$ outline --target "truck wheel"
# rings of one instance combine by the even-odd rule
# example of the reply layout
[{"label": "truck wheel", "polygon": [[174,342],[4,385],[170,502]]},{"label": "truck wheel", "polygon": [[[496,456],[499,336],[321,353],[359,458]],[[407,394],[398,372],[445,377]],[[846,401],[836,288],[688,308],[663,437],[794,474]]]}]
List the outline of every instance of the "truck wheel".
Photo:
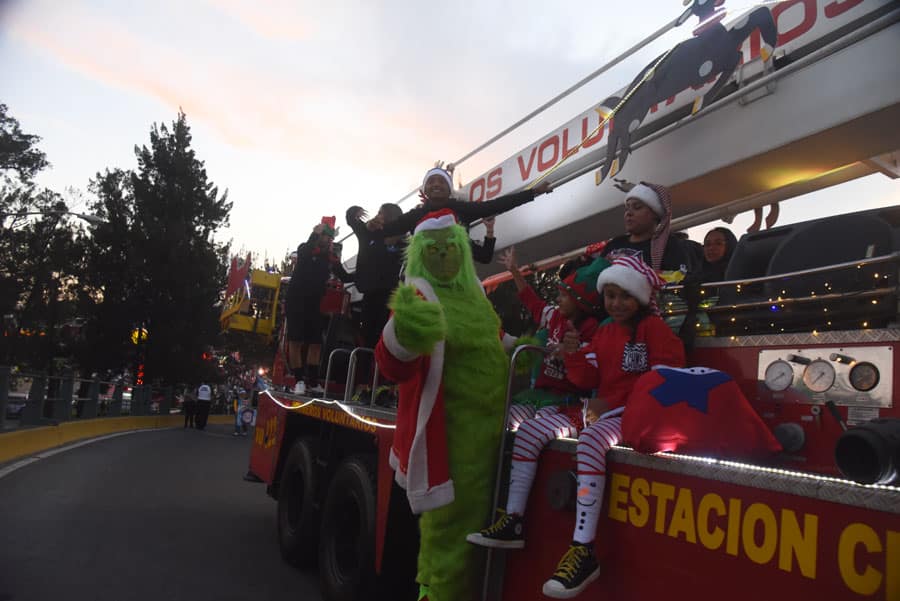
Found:
[{"label": "truck wheel", "polygon": [[374,557],[374,540],[376,513],[376,477],[375,462],[372,457],[350,457],[340,465],[329,486],[323,512],[320,534],[319,559],[319,572],[323,597],[329,601],[356,601],[371,599],[375,584]]},{"label": "truck wheel", "polygon": [[283,558],[290,563],[299,566],[309,565],[314,559],[318,535],[318,512],[314,506],[316,487],[314,471],[314,444],[309,439],[300,439],[294,443],[289,452],[282,473],[278,491],[277,516],[279,547]]}]

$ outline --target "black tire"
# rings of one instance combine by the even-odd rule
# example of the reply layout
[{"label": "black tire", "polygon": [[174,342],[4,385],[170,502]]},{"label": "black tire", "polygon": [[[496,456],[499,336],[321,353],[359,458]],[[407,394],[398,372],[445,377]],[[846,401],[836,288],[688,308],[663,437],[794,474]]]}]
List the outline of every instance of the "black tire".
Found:
[{"label": "black tire", "polygon": [[278,492],[277,515],[277,525],[279,545],[282,557],[288,562],[299,567],[310,565],[315,560],[318,538],[319,511],[315,508],[316,480],[314,468],[315,464],[314,443],[306,438],[295,441],[288,454],[282,472]]},{"label": "black tire", "polygon": [[329,485],[322,517],[319,551],[319,575],[323,597],[328,601],[360,601],[372,599],[376,583],[374,564],[374,546],[376,511],[376,472],[374,459],[366,456],[349,457],[341,464]]}]

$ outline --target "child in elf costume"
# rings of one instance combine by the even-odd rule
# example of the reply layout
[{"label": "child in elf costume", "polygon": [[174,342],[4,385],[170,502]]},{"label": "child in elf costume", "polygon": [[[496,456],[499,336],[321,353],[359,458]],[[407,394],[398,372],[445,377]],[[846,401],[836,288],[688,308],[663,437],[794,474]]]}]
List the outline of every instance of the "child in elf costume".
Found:
[{"label": "child in elf costume", "polygon": [[507,357],[500,335],[500,320],[486,297],[475,274],[468,236],[449,209],[427,215],[417,226],[408,246],[405,280],[393,294],[390,304],[393,313],[376,348],[376,358],[381,371],[401,388],[396,427],[390,458],[397,482],[405,488],[412,511],[420,515],[420,545],[417,576],[422,598],[432,601],[468,601],[474,597],[480,564],[477,552],[463,537],[486,520],[493,487],[497,449],[504,429]]},{"label": "child in elf costume", "polygon": [[[655,297],[663,282],[650,267],[636,257],[620,257],[599,274],[596,285],[611,320],[598,329],[589,345],[583,346],[577,331],[570,329],[563,338],[563,356],[568,379],[581,389],[597,389],[597,398],[591,399],[585,420],[587,424],[578,436],[577,457],[577,512],[573,540],[553,575],[543,586],[543,594],[555,598],[572,598],[580,593],[600,575],[593,545],[605,487],[606,452],[622,439],[621,414],[629,394],[637,379],[656,365],[683,367],[685,362],[684,346],[658,314]],[[508,528],[493,535],[509,541],[515,540],[515,529]]]},{"label": "child in elf costume", "polygon": [[597,315],[602,311],[600,294],[596,290],[597,275],[610,264],[605,259],[599,258],[571,273],[559,283],[558,307],[542,301],[524,279],[516,264],[514,249],[509,249],[502,259],[512,274],[521,300],[530,311],[534,320],[547,330],[547,346],[554,351],[544,356],[542,369],[533,389],[518,393],[510,409],[508,426],[517,433],[513,447],[508,498],[505,512],[492,526],[467,536],[468,542],[494,548],[524,548],[522,515],[536,474],[538,457],[543,448],[551,441],[561,437],[576,437],[584,423],[582,398],[590,395],[568,380],[561,352],[561,343],[567,331],[576,329],[581,346],[589,344],[598,328]]},{"label": "child in elf costume", "polygon": [[561,355],[557,351],[567,330],[572,326],[576,328],[583,343],[588,344],[598,326],[597,316],[603,311],[600,297],[595,288],[595,283],[600,271],[610,264],[603,259],[599,259],[571,273],[558,284],[557,305],[551,305],[540,298],[531,286],[527,284],[516,263],[515,248],[509,248],[500,260],[511,273],[521,302],[525,305],[538,327],[546,331],[546,345],[552,352],[544,356],[542,368],[532,389],[524,390],[517,394],[510,410],[508,425],[513,432],[524,426],[524,422],[535,417],[536,413],[544,417],[561,413],[581,414],[581,397],[583,392],[566,379],[565,370]]}]

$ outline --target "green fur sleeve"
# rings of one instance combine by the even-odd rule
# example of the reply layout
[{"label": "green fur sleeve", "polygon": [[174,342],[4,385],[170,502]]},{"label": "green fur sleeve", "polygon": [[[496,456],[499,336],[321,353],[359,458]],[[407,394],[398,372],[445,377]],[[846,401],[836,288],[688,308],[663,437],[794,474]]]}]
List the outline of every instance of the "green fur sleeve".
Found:
[{"label": "green fur sleeve", "polygon": [[414,353],[421,354],[430,354],[435,344],[445,338],[447,329],[442,307],[438,304],[427,301],[418,296],[414,287],[407,285],[400,285],[392,296],[389,305],[393,312],[394,325],[397,339],[405,348]]}]

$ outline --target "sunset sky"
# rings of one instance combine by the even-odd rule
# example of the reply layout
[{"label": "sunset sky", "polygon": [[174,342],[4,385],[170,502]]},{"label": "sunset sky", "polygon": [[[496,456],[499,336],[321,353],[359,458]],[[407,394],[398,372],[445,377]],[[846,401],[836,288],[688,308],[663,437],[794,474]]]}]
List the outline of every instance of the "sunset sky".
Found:
[{"label": "sunset sky", "polygon": [[[168,0],[129,2],[110,0],[0,0],[0,99],[27,132],[37,134],[53,167],[39,182],[65,194],[75,210],[84,209],[88,179],[107,167],[135,168],[134,145],[147,143],[151,123],[172,122],[181,106],[193,130],[193,145],[212,179],[234,201],[230,228],[220,238],[276,261],[305,238],[322,215],[337,215],[342,226],[344,209],[354,203],[374,211],[381,202],[395,201],[420,183],[421,174],[437,159],[453,161],[680,13],[680,0],[653,0],[611,3],[472,0],[444,3],[414,1]],[[463,181],[469,180],[627,83],[644,63],[691,32],[686,28],[674,31],[459,169]],[[873,203],[900,202],[896,187],[881,175],[859,182],[854,197],[871,197]],[[787,208],[784,219],[801,219],[808,210]],[[819,207],[838,199],[825,195]]]}]

